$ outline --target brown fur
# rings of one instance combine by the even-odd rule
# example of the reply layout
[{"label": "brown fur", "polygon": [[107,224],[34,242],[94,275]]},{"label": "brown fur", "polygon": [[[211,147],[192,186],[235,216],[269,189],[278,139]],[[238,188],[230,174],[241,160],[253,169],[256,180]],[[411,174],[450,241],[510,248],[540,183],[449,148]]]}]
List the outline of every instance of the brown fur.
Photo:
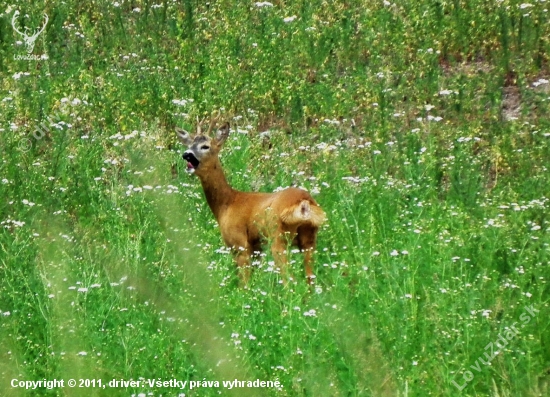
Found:
[{"label": "brown fur", "polygon": [[318,229],[325,219],[325,214],[308,192],[297,188],[290,188],[274,193],[241,192],[234,189],[228,184],[222,169],[218,154],[229,133],[229,125],[225,124],[219,131],[216,138],[211,138],[200,133],[192,139],[187,132],[178,129],[177,134],[181,141],[190,147],[183,156],[193,155],[200,163],[193,171],[200,179],[208,203],[218,223],[225,244],[234,250],[242,286],[247,284],[250,276],[250,262],[252,256],[262,251],[262,244],[266,239],[272,242],[271,250],[284,282],[286,282],[287,250],[288,244],[298,247],[304,254],[304,266],[308,283],[313,283],[314,276],[312,255],[315,248]]}]

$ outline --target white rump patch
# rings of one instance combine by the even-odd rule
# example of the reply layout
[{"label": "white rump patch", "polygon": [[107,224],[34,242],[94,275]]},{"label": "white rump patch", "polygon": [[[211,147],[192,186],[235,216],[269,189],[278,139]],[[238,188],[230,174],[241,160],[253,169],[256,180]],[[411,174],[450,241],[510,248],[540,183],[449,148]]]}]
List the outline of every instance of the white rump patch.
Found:
[{"label": "white rump patch", "polygon": [[325,213],[317,206],[312,206],[308,200],[303,200],[298,204],[285,210],[281,214],[281,220],[285,223],[290,225],[295,224],[309,223],[315,226],[319,226],[324,222],[325,218]]}]

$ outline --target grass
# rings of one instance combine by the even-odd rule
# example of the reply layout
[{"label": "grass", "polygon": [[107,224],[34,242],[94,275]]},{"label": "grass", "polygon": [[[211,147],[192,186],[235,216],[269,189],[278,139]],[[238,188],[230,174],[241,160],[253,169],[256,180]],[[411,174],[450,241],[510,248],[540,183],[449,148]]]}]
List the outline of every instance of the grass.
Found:
[{"label": "grass", "polygon": [[[33,53],[47,59],[17,60],[27,52],[11,26],[14,5],[0,13],[0,208],[0,389],[5,396],[209,396],[213,395],[344,396],[547,396],[550,391],[548,174],[550,152],[548,62],[549,40],[547,4],[504,0],[494,4],[478,1],[376,3],[311,1],[252,3],[182,1],[44,2],[20,5],[19,28],[37,29],[48,14],[48,27],[37,39]],[[296,283],[283,289],[268,254],[257,264],[249,290],[238,289],[234,262],[224,246],[197,179],[186,175],[173,127],[194,128],[194,121],[220,111],[234,130],[221,155],[229,182],[238,189],[268,191],[291,184],[309,189],[327,213],[328,221],[319,234],[316,261],[317,286],[308,289],[298,254],[291,257]],[[27,389],[11,387],[11,380],[72,379],[143,380],[142,387]],[[170,386],[148,385],[147,380],[220,381],[220,387],[179,390]],[[283,387],[227,389],[222,380],[278,380]]]}]

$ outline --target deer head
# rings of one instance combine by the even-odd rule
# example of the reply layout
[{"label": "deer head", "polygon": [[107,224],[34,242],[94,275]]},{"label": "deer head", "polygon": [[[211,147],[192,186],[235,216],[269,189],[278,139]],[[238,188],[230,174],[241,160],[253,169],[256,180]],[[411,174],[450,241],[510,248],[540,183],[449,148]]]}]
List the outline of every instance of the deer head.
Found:
[{"label": "deer head", "polygon": [[19,11],[16,9],[12,18],[12,26],[15,31],[22,36],[23,36],[23,40],[25,44],[28,54],[31,54],[34,48],[35,43],[37,38],[39,34],[43,32],[49,20],[48,15],[44,14],[45,18],[45,22],[41,29],[37,29],[33,34],[29,34],[30,29],[27,27],[24,28],[24,32],[20,31],[16,26],[16,21],[19,15]]},{"label": "deer head", "polygon": [[206,171],[211,165],[215,165],[219,161],[218,154],[229,135],[229,123],[225,123],[221,128],[219,128],[215,137],[210,137],[209,134],[213,124],[212,122],[207,133],[203,134],[199,123],[195,137],[191,137],[188,132],[180,128],[176,128],[177,135],[181,142],[188,147],[182,156],[187,162],[187,173],[193,173],[197,172],[200,176],[201,171]]}]

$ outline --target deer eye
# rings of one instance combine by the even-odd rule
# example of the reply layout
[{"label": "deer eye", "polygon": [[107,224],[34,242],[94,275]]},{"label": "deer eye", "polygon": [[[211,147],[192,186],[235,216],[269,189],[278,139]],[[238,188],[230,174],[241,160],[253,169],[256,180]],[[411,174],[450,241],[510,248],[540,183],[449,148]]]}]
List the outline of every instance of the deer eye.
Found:
[{"label": "deer eye", "polygon": [[209,146],[207,145],[203,145],[202,147],[201,145],[201,150],[208,150],[209,148]]}]

